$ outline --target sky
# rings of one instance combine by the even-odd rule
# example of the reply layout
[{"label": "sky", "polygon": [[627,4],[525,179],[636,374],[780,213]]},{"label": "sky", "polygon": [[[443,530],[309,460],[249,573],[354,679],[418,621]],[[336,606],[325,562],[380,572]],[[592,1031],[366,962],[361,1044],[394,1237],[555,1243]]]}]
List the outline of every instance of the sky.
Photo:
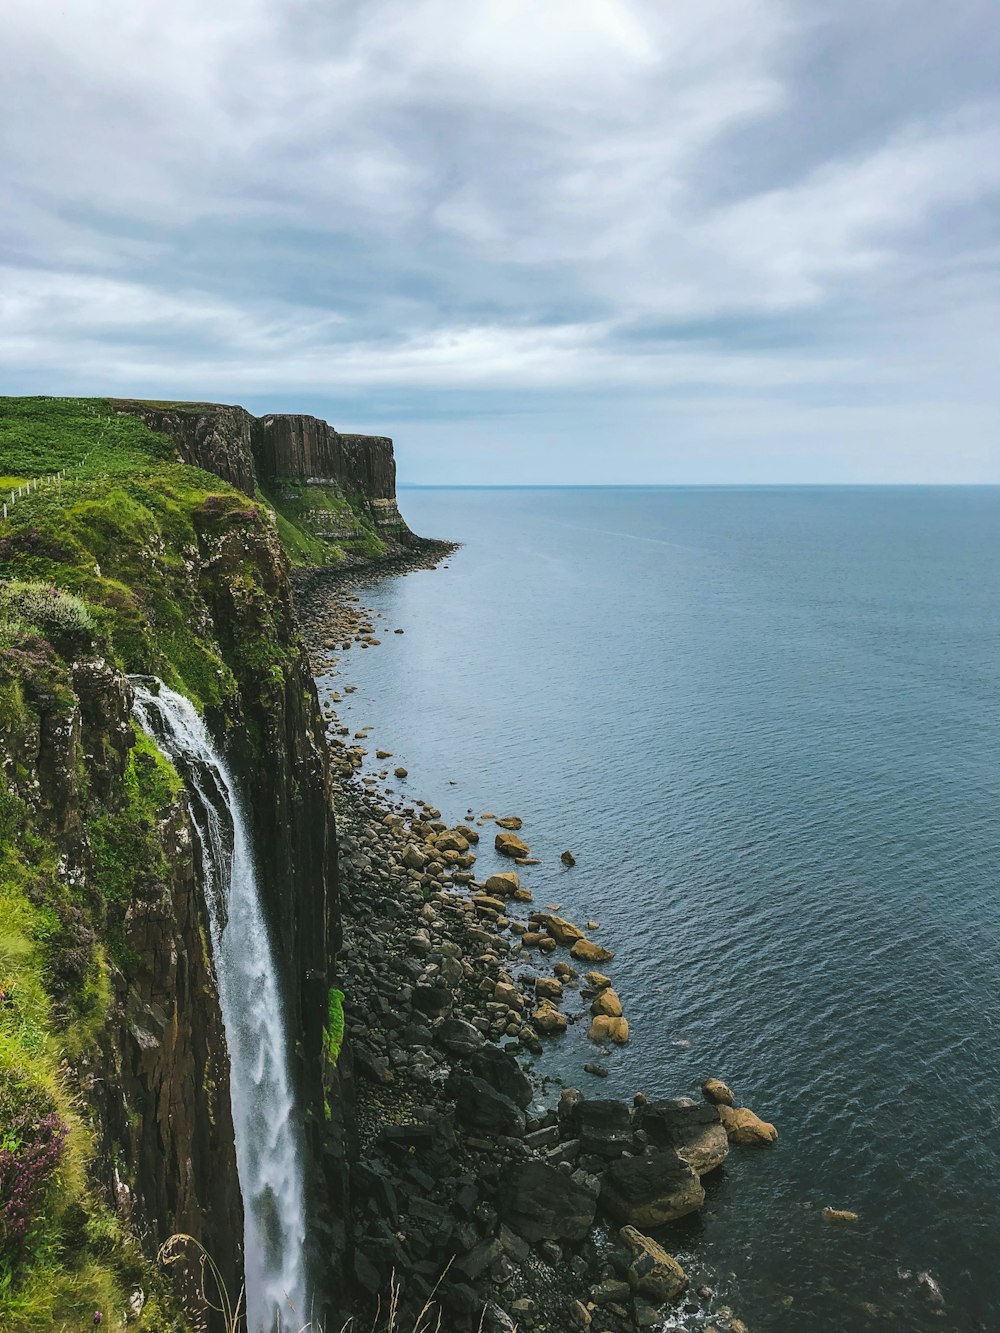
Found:
[{"label": "sky", "polygon": [[110,395],[239,402],[252,410],[313,412],[345,430],[392,434],[404,483],[547,483],[1000,482],[1000,20],[991,0],[325,0],[5,0],[0,10],[0,189],[0,393]]}]

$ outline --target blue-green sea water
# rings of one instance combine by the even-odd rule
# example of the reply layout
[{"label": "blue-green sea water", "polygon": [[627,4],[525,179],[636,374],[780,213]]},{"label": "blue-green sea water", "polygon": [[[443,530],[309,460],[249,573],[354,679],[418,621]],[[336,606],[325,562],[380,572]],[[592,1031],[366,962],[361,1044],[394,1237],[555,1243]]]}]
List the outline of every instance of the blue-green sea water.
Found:
[{"label": "blue-green sea water", "polygon": [[[581,1072],[593,1052],[580,1025],[550,1047],[542,1066],[595,1095],[696,1095],[701,1079],[718,1074],[781,1133],[773,1149],[735,1149],[709,1186],[706,1209],[662,1238],[754,1330],[1000,1330],[1000,488],[656,489],[403,490],[401,508],[415,531],[464,543],[445,568],[378,581],[361,598],[384,613],[380,649],[347,653],[337,682],[358,685],[339,711],[410,770],[404,787],[458,820],[469,809],[519,814],[539,866],[524,874],[538,904],[558,903],[572,919],[596,918],[632,1028],[632,1044],[610,1056],[606,1083]],[[833,1226],[820,1217],[825,1204],[858,1212],[857,1226]],[[478,870],[494,869],[489,837]],[[572,871],[559,864],[564,848],[578,857]]]}]

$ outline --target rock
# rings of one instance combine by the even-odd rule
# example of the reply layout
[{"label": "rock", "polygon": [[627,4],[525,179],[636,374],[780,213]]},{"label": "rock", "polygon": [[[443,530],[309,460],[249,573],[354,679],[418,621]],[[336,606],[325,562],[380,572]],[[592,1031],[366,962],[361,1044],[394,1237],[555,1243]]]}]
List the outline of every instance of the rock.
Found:
[{"label": "rock", "polygon": [[513,833],[502,832],[496,835],[495,842],[495,849],[502,855],[512,858],[527,858],[530,853],[530,847]]},{"label": "rock", "polygon": [[589,940],[579,939],[572,946],[571,955],[578,960],[589,963],[601,963],[610,961],[615,957],[613,952]]},{"label": "rock", "polygon": [[570,851],[564,851],[559,858],[568,868],[576,865],[576,859]]},{"label": "rock", "polygon": [[594,1076],[602,1078],[608,1077],[608,1069],[603,1065],[597,1062],[589,1061],[583,1065],[584,1071]]},{"label": "rock", "polygon": [[673,1300],[685,1290],[688,1285],[687,1275],[677,1261],[656,1242],[632,1226],[624,1226],[619,1233],[619,1239],[632,1255],[627,1274],[627,1280],[632,1291],[658,1304]]},{"label": "rock", "polygon": [[620,1000],[614,989],[609,986],[602,989],[592,1002],[591,1008],[592,1014],[616,1018],[621,1018],[623,1013]]},{"label": "rock", "polygon": [[392,756],[392,752],[387,751],[380,749],[376,749],[376,757],[381,760]]},{"label": "rock", "polygon": [[824,1220],[831,1222],[851,1224],[859,1222],[859,1215],[854,1211],[837,1209],[830,1207],[823,1207],[822,1214]]},{"label": "rock", "polygon": [[558,944],[567,946],[584,938],[583,933],[577,926],[565,919],[556,915],[539,913],[534,915],[532,919],[538,921]]},{"label": "rock", "polygon": [[507,1134],[522,1135],[525,1127],[524,1113],[514,1102],[482,1079],[467,1074],[453,1075],[449,1078],[447,1086],[449,1094],[455,1098],[457,1115],[465,1123],[478,1129]]},{"label": "rock", "polygon": [[587,1100],[581,1101],[576,1108],[572,1121],[573,1132],[579,1138],[582,1154],[611,1159],[621,1156],[632,1145],[632,1128],[630,1115],[626,1104],[613,1100]]},{"label": "rock", "polygon": [[588,1036],[591,1041],[599,1044],[607,1042],[622,1045],[627,1044],[629,1040],[629,1026],[627,1020],[623,1017],[609,1017],[601,1015],[593,1018],[588,1031]]},{"label": "rock", "polygon": [[593,1193],[568,1174],[544,1162],[532,1161],[518,1166],[505,1174],[500,1196],[499,1207],[501,1218],[518,1234],[530,1241],[581,1240],[585,1238],[595,1218],[597,1201]]},{"label": "rock", "polygon": [[585,974],[585,979],[586,983],[591,989],[598,990],[605,988],[611,985],[611,980],[604,974],[594,971],[590,971]]},{"label": "rock", "polygon": [[460,1018],[449,1018],[443,1020],[434,1031],[435,1041],[451,1054],[461,1056],[471,1055],[480,1050],[485,1044],[485,1038],[481,1032],[471,1024]]},{"label": "rock", "polygon": [[521,1108],[529,1107],[533,1095],[531,1083],[513,1056],[493,1046],[486,1046],[470,1058],[468,1063],[471,1073],[496,1088]]},{"label": "rock", "polygon": [[520,830],[523,826],[523,821],[518,817],[513,816],[496,819],[496,823],[498,827],[505,830],[516,831]]},{"label": "rock", "polygon": [[470,845],[468,840],[456,830],[449,830],[438,835],[435,845],[437,852],[446,852],[450,851],[460,853],[468,851]]},{"label": "rock", "polygon": [[569,1020],[548,1000],[542,1000],[532,1015],[533,1024],[538,1031],[545,1034],[553,1034],[566,1032]]},{"label": "rock", "polygon": [[562,998],[563,990],[562,984],[557,978],[538,977],[535,982],[535,992],[538,997],[557,1001]]},{"label": "rock", "polygon": [[709,1078],[702,1085],[702,1093],[708,1101],[716,1105],[733,1106],[735,1099],[731,1089],[721,1080],[717,1078]]},{"label": "rock", "polygon": [[700,1175],[715,1169],[725,1160],[729,1149],[729,1140],[720,1119],[720,1110],[715,1106],[683,1099],[657,1099],[638,1107],[635,1114],[635,1125],[646,1133],[650,1143],[656,1148],[671,1148]]},{"label": "rock", "polygon": [[646,1230],[652,1230],[702,1207],[705,1195],[698,1175],[671,1150],[661,1150],[639,1157],[626,1157],[613,1162],[604,1174],[601,1190],[601,1205],[609,1215],[620,1223]]},{"label": "rock", "polygon": [[402,767],[396,767],[394,770],[394,776],[398,779],[405,779],[408,775],[408,770]]},{"label": "rock", "polygon": [[577,1299],[572,1299],[569,1304],[567,1312],[571,1328],[585,1330],[591,1328],[592,1318],[590,1312],[582,1302]]},{"label": "rock", "polygon": [[520,887],[520,880],[518,872],[503,872],[490,876],[486,881],[484,887],[486,893],[502,897],[512,896]]},{"label": "rock", "polygon": [[428,858],[415,844],[408,844],[404,852],[402,858],[403,864],[410,869],[423,870]]},{"label": "rock", "polygon": [[764,1121],[748,1108],[735,1108],[721,1104],[719,1108],[720,1118],[730,1141],[738,1144],[755,1146],[772,1143],[778,1139],[778,1133],[774,1125]]},{"label": "rock", "polygon": [[411,1001],[414,1009],[429,1017],[436,1017],[449,1011],[453,1002],[452,992],[448,988],[439,986],[415,987],[412,992]]},{"label": "rock", "polygon": [[568,964],[564,962],[559,962],[554,965],[553,970],[557,979],[566,984],[577,977],[576,971]]},{"label": "rock", "polygon": [[631,1294],[631,1288],[627,1282],[613,1278],[609,1278],[591,1287],[588,1293],[590,1301],[595,1305],[621,1304],[628,1301]]}]

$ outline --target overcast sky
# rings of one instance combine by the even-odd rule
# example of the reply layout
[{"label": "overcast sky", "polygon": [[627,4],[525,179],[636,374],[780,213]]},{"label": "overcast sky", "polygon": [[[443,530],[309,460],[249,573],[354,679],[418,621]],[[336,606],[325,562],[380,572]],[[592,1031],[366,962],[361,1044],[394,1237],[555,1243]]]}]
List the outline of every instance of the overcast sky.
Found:
[{"label": "overcast sky", "polygon": [[1000,74],[1000,19],[992,0],[340,0],[4,0],[0,10],[0,182],[0,393],[113,394],[242,402],[253,410],[311,411],[346,429],[394,434],[404,482],[1000,481]]}]

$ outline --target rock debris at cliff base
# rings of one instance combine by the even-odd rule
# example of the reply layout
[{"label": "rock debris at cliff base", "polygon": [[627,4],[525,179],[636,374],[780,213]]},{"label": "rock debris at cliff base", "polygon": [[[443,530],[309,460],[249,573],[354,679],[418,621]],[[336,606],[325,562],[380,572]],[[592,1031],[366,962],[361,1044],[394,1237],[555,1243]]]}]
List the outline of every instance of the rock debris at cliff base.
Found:
[{"label": "rock debris at cliff base", "polygon": [[[403,1298],[416,1312],[437,1281],[447,1328],[475,1328],[485,1307],[485,1328],[616,1333],[660,1327],[667,1314],[738,1333],[744,1325],[705,1282],[688,1273],[646,1232],[703,1206],[701,1177],[721,1165],[730,1146],[719,1108],[711,1099],[636,1099],[633,1105],[529,1080],[514,1055],[543,1052],[545,1040],[575,1022],[626,1023],[611,978],[568,957],[568,949],[588,940],[581,929],[550,912],[532,911],[530,891],[514,871],[477,880],[474,869],[483,819],[448,830],[435,808],[417,800],[395,803],[358,779],[368,728],[344,737],[332,701],[344,687],[321,698],[334,746],[344,925],[341,984],[347,997],[347,1037],[356,1075],[359,1160],[352,1173],[355,1280],[361,1292],[360,1310],[385,1289],[390,1272],[402,1278]],[[347,642],[370,644],[383,631],[346,582],[298,598],[317,672],[336,670]],[[529,953],[534,936],[553,950]],[[511,915],[519,903],[528,920]]]}]

